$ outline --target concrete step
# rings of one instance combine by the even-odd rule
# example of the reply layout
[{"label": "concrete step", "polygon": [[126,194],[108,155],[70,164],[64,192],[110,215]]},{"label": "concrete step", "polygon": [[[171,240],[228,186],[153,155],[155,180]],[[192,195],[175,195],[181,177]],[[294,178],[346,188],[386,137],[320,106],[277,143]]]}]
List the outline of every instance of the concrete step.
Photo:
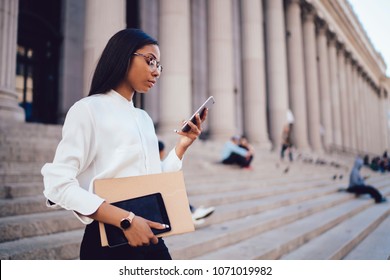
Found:
[{"label": "concrete step", "polygon": [[31,238],[27,238],[19,240],[2,243],[0,243],[0,260],[66,260],[79,258],[79,250],[84,230],[81,230],[77,230],[48,235],[39,236]]},{"label": "concrete step", "polygon": [[[287,193],[309,190],[314,188],[321,187],[329,186],[329,183],[325,181],[319,180],[320,181],[304,182],[296,182],[284,185],[274,185],[271,189],[267,186],[262,186],[258,183],[250,188],[229,191],[229,189],[222,193],[218,192],[214,193],[203,194],[197,195],[189,194],[191,201],[197,205],[211,206],[222,205],[230,204],[238,201],[258,199],[275,195],[279,195]],[[332,191],[334,191],[334,188],[332,184]]]},{"label": "concrete step", "polygon": [[289,224],[270,230],[229,246],[226,246],[212,252],[200,256],[194,259],[243,259],[247,260],[252,259],[278,259],[283,255],[289,253],[308,241],[318,236],[337,225],[369,207],[374,205],[373,200],[363,199],[353,199],[345,203],[330,208],[314,214]]},{"label": "concrete step", "polygon": [[[314,239],[305,244],[299,248],[288,254],[281,257],[281,259],[317,260],[336,259],[341,259],[375,229],[390,213],[390,204],[379,204],[365,210],[353,217],[343,222]],[[327,246],[322,246],[323,244],[327,244]]]},{"label": "concrete step", "polygon": [[42,168],[45,163],[45,162],[36,161],[30,162],[15,162],[10,161],[6,162],[0,162],[0,175],[22,175],[26,174],[39,175]]},{"label": "concrete step", "polygon": [[57,138],[61,136],[62,130],[62,125],[50,125],[34,123],[14,123],[10,124],[0,124],[0,135],[1,135],[0,139],[6,139],[12,137],[23,139],[30,137],[53,138]]},{"label": "concrete step", "polygon": [[19,183],[38,182],[43,182],[43,178],[42,175],[38,174],[7,174],[3,175],[0,175],[0,186],[5,186],[9,184],[10,183]]},{"label": "concrete step", "polygon": [[37,213],[24,215],[4,217],[0,218],[0,231],[2,234],[0,237],[0,243],[26,238],[40,236],[62,232],[70,231],[84,228],[84,226],[74,215],[71,211],[61,210],[63,211],[54,211],[46,213]]},{"label": "concrete step", "polygon": [[34,149],[36,150],[26,148],[8,147],[1,147],[0,152],[0,162],[20,162],[24,163],[35,162],[39,162],[43,163],[52,161],[54,157],[56,147],[51,147],[39,149]]},{"label": "concrete step", "polygon": [[[333,193],[327,195],[323,195],[313,199],[305,200],[303,204],[300,200],[296,200],[296,204],[289,205],[282,207],[275,206],[276,199],[268,203],[270,210],[263,206],[262,211],[254,215],[250,215],[245,218],[238,218],[220,223],[213,223],[208,227],[196,231],[197,234],[200,232],[209,239],[207,242],[200,242],[206,244],[208,248],[214,248],[209,244],[219,244],[210,237],[220,237],[210,230],[211,227],[220,227],[221,232],[232,234],[227,227],[231,225],[235,228],[239,229],[244,228],[234,223],[244,223],[240,225],[253,225],[252,229],[245,231],[252,234],[258,231],[265,231],[271,228],[284,225],[295,220],[300,217],[320,211],[325,208],[351,200],[355,201],[354,197],[346,193]],[[73,259],[78,258],[79,246],[82,234],[82,231],[69,231],[65,233],[60,233],[23,239],[0,244],[1,259]],[[233,237],[229,237],[219,238],[225,242],[228,241],[236,243],[238,239],[246,238],[242,231],[235,233]],[[195,239],[188,234],[184,235],[170,238],[182,237],[181,242],[174,241],[174,246],[188,242],[188,240],[201,240],[198,235]],[[173,247],[171,250],[175,259],[178,259],[177,253],[181,251]],[[263,227],[258,227],[253,221],[263,221]],[[359,201],[369,203],[368,199],[359,199]],[[282,214],[288,215],[282,218],[276,218]],[[182,249],[181,250],[187,252],[194,250]],[[201,248],[200,244],[192,245]],[[44,241],[43,237],[47,237],[47,241]],[[30,246],[36,242],[37,246]],[[237,212],[233,208],[231,212]],[[169,243],[169,237],[165,240]],[[274,216],[271,215],[273,209]],[[256,215],[264,215],[259,217]]]},{"label": "concrete step", "polygon": [[24,183],[5,183],[2,185],[0,185],[0,199],[9,199],[16,198],[33,196],[40,195],[42,194],[44,189],[43,184],[43,182],[26,182]]},{"label": "concrete step", "polygon": [[53,211],[52,208],[48,208],[46,205],[46,198],[42,195],[38,195],[36,196],[27,197],[23,197],[12,199],[0,199],[0,217],[14,216],[18,215],[22,215],[34,213],[39,213]]},{"label": "concrete step", "polygon": [[[278,186],[282,187],[283,186],[294,184],[300,185],[306,184],[302,182],[302,178],[297,177],[293,178],[276,178],[273,180],[249,179],[233,179],[225,182],[195,183],[186,183],[186,186],[188,195],[206,195],[216,193],[221,193],[229,191],[236,191],[248,189],[259,188],[268,188]],[[323,184],[330,183],[331,185],[331,180],[327,180],[322,177],[318,177],[308,180],[307,184],[319,182]]]},{"label": "concrete step", "polygon": [[[348,260],[390,260],[390,233],[389,235],[390,227],[390,215],[360,243],[347,254],[343,259]],[[388,206],[386,202],[386,205],[381,205],[384,207]]]},{"label": "concrete step", "polygon": [[[270,227],[284,225],[287,221],[292,222],[297,218],[323,210],[326,208],[346,201],[355,199],[354,195],[337,192],[333,186],[326,188],[321,188],[310,193],[304,192],[266,197],[258,200],[244,201],[233,204],[227,204],[216,207],[215,213],[202,225],[197,227],[197,231],[188,235],[169,237],[168,244],[174,248],[176,258],[181,259],[193,258],[196,254],[206,253],[201,250],[207,250],[205,251],[220,249],[220,246],[225,246],[231,241],[235,243],[243,238],[247,238],[256,234],[264,230],[270,230]],[[382,187],[378,185],[380,190],[385,183],[381,182]],[[248,226],[241,224],[246,222]],[[263,221],[267,224],[262,225]]]},{"label": "concrete step", "polygon": [[[263,210],[237,219],[230,219],[222,223],[209,222],[207,226],[197,228],[195,232],[183,235],[168,237],[165,240],[169,248],[174,259],[192,259],[237,243],[262,233],[295,221],[304,217],[352,199],[350,197],[338,195],[334,193],[293,204],[276,207],[270,202],[263,206]],[[214,215],[220,215],[218,208]]]}]

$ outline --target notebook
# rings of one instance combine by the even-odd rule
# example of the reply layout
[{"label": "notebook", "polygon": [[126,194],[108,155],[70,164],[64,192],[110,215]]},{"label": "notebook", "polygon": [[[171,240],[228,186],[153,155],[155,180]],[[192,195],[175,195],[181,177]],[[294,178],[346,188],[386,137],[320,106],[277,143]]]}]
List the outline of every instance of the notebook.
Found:
[{"label": "notebook", "polygon": [[[157,203],[149,208],[153,208],[157,211],[151,211],[153,215],[162,216],[150,218],[150,220],[161,218],[164,224],[170,224],[170,230],[165,232],[156,232],[158,236],[167,236],[186,233],[195,230],[191,214],[182,171],[176,172],[167,172],[163,173],[111,179],[98,179],[94,181],[94,192],[98,195],[103,198],[109,203],[118,203],[122,206],[132,202],[125,201],[138,198],[143,200],[145,196],[152,195],[146,199],[148,203],[156,199]],[[112,245],[106,232],[107,224],[99,223],[99,227],[102,246],[117,246],[115,241]],[[140,206],[133,205],[131,211],[140,216],[145,215],[152,215],[147,211],[141,215],[136,212],[135,208]],[[166,214],[165,218],[164,207]]]}]

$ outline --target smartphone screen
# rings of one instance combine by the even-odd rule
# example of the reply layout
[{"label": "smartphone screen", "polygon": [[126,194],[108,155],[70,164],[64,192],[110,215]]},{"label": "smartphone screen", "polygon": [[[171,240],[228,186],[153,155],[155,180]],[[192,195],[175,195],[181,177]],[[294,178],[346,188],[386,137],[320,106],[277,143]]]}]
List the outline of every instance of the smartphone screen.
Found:
[{"label": "smartphone screen", "polygon": [[[214,97],[212,96],[210,96],[195,112],[191,117],[189,120],[190,121],[197,125],[196,119],[196,115],[199,113],[200,115],[201,120],[202,118],[206,108],[209,109],[210,109],[215,102]],[[183,132],[187,132],[191,129],[187,122],[185,123],[181,129]]]}]

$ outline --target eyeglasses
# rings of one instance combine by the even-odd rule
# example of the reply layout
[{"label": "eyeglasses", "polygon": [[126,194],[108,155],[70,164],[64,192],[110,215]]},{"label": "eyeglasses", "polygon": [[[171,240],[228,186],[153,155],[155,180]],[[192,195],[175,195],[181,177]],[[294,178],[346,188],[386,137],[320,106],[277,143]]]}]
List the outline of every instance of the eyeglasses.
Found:
[{"label": "eyeglasses", "polygon": [[157,69],[160,73],[162,72],[163,68],[162,66],[154,57],[145,55],[140,53],[133,53],[133,55],[138,56],[142,56],[145,60],[149,66],[151,70]]}]

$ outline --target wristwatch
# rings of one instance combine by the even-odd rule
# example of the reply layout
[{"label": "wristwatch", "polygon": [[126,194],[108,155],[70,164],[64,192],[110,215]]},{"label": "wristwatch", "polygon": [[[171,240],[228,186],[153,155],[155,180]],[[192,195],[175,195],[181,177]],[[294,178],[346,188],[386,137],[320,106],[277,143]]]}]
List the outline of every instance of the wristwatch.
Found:
[{"label": "wristwatch", "polygon": [[132,221],[135,216],[136,215],[132,212],[130,212],[129,216],[125,218],[123,218],[120,222],[120,227],[124,230],[126,230],[131,227]]}]

